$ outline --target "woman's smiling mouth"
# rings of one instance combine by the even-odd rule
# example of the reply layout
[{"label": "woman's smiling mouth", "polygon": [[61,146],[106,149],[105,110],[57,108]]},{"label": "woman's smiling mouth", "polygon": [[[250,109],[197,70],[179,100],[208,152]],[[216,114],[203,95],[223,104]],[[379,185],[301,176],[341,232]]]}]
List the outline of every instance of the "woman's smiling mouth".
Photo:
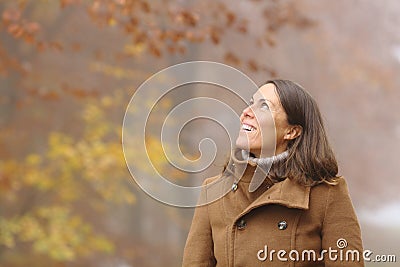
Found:
[{"label": "woman's smiling mouth", "polygon": [[256,128],[248,124],[243,123],[241,129],[245,131],[249,131],[250,132],[256,130]]}]

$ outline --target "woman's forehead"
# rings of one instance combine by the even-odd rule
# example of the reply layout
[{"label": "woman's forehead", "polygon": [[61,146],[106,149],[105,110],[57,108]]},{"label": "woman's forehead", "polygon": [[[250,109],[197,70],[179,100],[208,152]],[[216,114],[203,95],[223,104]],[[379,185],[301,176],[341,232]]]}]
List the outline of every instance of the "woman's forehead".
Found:
[{"label": "woman's forehead", "polygon": [[271,102],[276,105],[279,105],[280,103],[279,97],[276,91],[275,85],[272,83],[267,83],[259,88],[253,96],[253,99],[256,101],[260,99],[265,99]]}]

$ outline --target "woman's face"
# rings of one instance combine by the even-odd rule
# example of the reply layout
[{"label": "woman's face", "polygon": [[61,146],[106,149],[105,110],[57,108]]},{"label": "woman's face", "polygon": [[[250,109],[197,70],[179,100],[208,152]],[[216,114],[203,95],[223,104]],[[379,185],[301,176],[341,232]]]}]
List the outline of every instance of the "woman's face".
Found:
[{"label": "woman's face", "polygon": [[287,121],[287,116],[282,106],[274,84],[272,83],[267,83],[259,88],[259,89],[253,96],[248,107],[244,109],[240,117],[241,126],[238,137],[236,141],[236,147],[247,150],[259,157],[265,157],[280,153],[286,150],[288,139],[289,139],[287,134],[290,132],[290,126]]}]

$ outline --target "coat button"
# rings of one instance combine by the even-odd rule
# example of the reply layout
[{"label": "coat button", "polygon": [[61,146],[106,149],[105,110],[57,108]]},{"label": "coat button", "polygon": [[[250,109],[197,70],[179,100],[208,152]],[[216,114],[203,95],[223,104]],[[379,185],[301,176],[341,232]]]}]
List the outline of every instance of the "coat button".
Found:
[{"label": "coat button", "polygon": [[234,183],[231,188],[231,189],[233,192],[237,190],[238,188],[238,187],[237,183]]},{"label": "coat button", "polygon": [[246,226],[247,224],[245,220],[243,219],[242,219],[237,223],[237,227],[239,230],[243,230]]},{"label": "coat button", "polygon": [[287,227],[287,222],[285,221],[280,221],[278,224],[278,229],[281,230],[285,230]]}]

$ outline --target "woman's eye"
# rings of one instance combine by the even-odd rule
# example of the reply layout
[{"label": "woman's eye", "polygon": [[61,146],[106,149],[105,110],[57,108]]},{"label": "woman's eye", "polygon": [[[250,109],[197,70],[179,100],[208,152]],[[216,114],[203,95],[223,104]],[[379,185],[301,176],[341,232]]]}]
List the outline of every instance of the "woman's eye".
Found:
[{"label": "woman's eye", "polygon": [[267,103],[265,102],[264,101],[261,105],[261,108],[265,109],[269,109],[269,107]]}]

